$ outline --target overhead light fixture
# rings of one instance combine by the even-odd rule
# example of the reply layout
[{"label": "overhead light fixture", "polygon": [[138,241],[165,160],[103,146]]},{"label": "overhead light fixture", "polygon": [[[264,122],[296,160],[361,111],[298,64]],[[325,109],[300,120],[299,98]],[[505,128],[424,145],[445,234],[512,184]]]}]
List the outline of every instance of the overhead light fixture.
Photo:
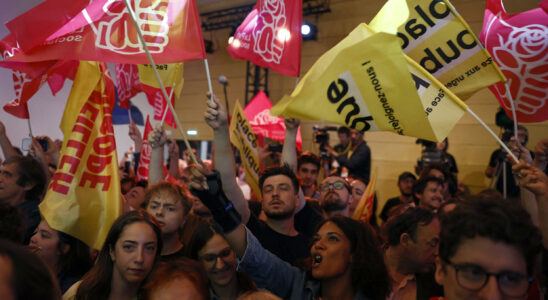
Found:
[{"label": "overhead light fixture", "polygon": [[188,136],[197,136],[198,132],[196,129],[188,129],[190,130],[186,130],[188,131],[186,132]]},{"label": "overhead light fixture", "polygon": [[317,38],[317,28],[316,26],[312,24],[304,21],[301,27],[301,32],[303,41],[312,40],[316,40]]}]

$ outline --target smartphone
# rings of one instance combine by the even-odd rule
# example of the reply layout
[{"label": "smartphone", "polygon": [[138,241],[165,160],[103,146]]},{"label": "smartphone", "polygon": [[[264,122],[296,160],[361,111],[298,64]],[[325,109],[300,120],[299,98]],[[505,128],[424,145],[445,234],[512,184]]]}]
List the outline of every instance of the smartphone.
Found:
[{"label": "smartphone", "polygon": [[22,151],[28,151],[30,150],[30,146],[32,142],[32,139],[30,138],[24,138],[22,139],[22,143],[21,145]]},{"label": "smartphone", "polygon": [[37,140],[41,146],[44,152],[46,152],[48,148],[48,143],[46,139],[37,139]]},{"label": "smartphone", "polygon": [[271,144],[268,146],[268,150],[271,152],[282,152],[283,146],[282,144]]}]

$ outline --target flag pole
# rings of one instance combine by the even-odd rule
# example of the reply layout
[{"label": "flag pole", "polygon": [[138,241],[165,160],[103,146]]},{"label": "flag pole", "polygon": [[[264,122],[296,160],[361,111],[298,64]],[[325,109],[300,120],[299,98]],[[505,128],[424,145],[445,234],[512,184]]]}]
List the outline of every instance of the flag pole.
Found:
[{"label": "flag pole", "polygon": [[[212,87],[212,83],[210,73],[208,62],[207,58],[204,58],[205,69],[206,71],[206,76],[208,81],[208,85],[210,93],[210,100],[213,104],[214,101],[213,98],[214,96]],[[226,107],[228,113],[228,106],[227,108]]]},{"label": "flag pole", "polygon": [[[165,100],[169,98],[164,85],[156,68],[156,65],[152,57],[144,40],[144,38],[137,22],[133,11],[131,8],[128,0],[124,0],[124,2],[131,18],[133,24],[138,35],[138,37],[145,51],[148,60],[152,67],[155,76],[157,80]],[[194,164],[199,165],[186,136],[183,130],[179,119],[171,102],[172,101],[167,101],[168,106],[171,112],[186,145],[187,149],[189,149],[189,154]]]},{"label": "flag pole", "polygon": [[506,95],[510,103],[512,114],[514,134],[514,136],[516,143],[519,142],[518,137],[518,125],[516,112],[515,108],[514,101],[512,98],[510,90],[507,82],[504,83],[506,91]]},{"label": "flag pole", "polygon": [[[167,115],[168,107],[167,104],[163,114],[161,121],[161,123],[159,124],[163,125],[166,117]],[[172,99],[174,88],[175,90],[176,83],[174,83],[172,87],[172,89],[169,96],[170,97],[168,101],[172,102],[171,101],[171,97]]]},{"label": "flag pole", "polygon": [[520,163],[518,159],[513,152],[509,149],[505,143],[501,141],[499,137],[479,118],[468,106],[466,109],[484,128],[495,138],[495,139],[501,146],[512,158],[516,163]]},{"label": "flag pole", "polygon": [[32,139],[33,135],[31,127],[30,119],[30,115],[29,113],[29,118],[27,120],[29,131],[29,135]]}]

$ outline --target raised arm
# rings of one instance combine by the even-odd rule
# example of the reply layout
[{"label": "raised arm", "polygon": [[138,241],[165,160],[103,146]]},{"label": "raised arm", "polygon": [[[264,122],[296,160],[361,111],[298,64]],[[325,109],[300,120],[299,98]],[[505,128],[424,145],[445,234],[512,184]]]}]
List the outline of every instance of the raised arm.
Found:
[{"label": "raised arm", "polygon": [[519,164],[514,164],[512,169],[522,189],[526,189],[533,193],[537,202],[539,227],[543,236],[543,244],[544,248],[548,249],[548,176],[541,170],[521,160]]},{"label": "raised arm", "polygon": [[2,150],[5,159],[9,158],[10,157],[19,155],[11,143],[7,135],[6,129],[3,123],[0,120],[0,147]]},{"label": "raised arm", "polygon": [[162,181],[164,178],[163,172],[164,162],[164,146],[167,141],[166,133],[162,126],[159,123],[148,136],[148,142],[152,149],[150,161],[149,166],[149,171],[148,178],[149,184],[153,184]]},{"label": "raised arm", "polygon": [[[282,164],[288,164],[295,173],[297,173],[298,161],[297,163],[296,141],[298,130],[300,123],[300,119],[289,118],[285,118],[284,122],[286,127],[285,138],[282,150],[282,155],[281,160]],[[301,187],[299,187],[299,202],[295,212],[301,211],[306,203],[306,201],[304,197],[304,193]]]},{"label": "raised arm", "polygon": [[233,204],[236,209],[241,216],[243,224],[247,224],[250,214],[248,205],[243,193],[237,183],[236,178],[236,166],[233,151],[230,142],[227,114],[224,108],[215,96],[213,102],[207,101],[207,108],[204,117],[208,125],[213,129],[214,135],[214,145],[215,149],[214,156],[215,169],[219,172],[222,183],[222,188],[227,196]]},{"label": "raised arm", "polygon": [[535,147],[534,151],[535,155],[534,162],[534,166],[542,170],[545,170],[547,166],[548,162],[548,139],[543,139],[539,141]]}]

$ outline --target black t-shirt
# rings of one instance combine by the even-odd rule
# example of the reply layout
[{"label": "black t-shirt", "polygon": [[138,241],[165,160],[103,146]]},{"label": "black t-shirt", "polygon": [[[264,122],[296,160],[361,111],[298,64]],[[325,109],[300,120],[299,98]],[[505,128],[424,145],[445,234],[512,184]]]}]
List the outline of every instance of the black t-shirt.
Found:
[{"label": "black t-shirt", "polygon": [[250,217],[246,226],[254,235],[259,241],[263,247],[283,260],[294,265],[300,265],[302,260],[310,256],[309,247],[309,238],[300,233],[295,236],[290,236],[279,233],[270,228],[264,221],[260,220],[254,215],[250,213]]},{"label": "black t-shirt", "polygon": [[302,209],[297,213],[295,214],[294,225],[296,230],[306,236],[311,237],[315,234],[315,230],[317,225],[323,220],[323,215],[322,217],[321,209],[311,201],[306,201],[306,203]]},{"label": "black t-shirt", "polygon": [[175,252],[170,254],[160,256],[159,260],[163,262],[170,262],[178,259],[182,257],[188,257],[186,247],[183,246],[182,248]]},{"label": "black t-shirt", "polygon": [[380,214],[380,217],[385,223],[388,218],[388,214],[391,208],[392,208],[400,204],[401,204],[401,202],[399,196],[396,197],[392,198],[391,198],[387,200]]}]

